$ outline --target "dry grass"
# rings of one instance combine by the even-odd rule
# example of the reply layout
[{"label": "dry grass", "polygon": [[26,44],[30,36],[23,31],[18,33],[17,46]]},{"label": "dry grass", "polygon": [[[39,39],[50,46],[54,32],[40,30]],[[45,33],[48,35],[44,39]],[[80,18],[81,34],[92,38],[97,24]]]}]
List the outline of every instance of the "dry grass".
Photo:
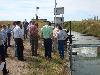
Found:
[{"label": "dry grass", "polygon": [[[51,61],[45,59],[44,54],[44,50],[41,46],[40,48],[41,44],[40,45],[38,51],[39,56],[35,57],[33,57],[31,56],[31,52],[29,42],[29,40],[25,40],[27,41],[24,41],[25,50],[24,51],[24,59],[25,57],[26,61],[21,61],[17,60],[14,56],[14,49],[13,45],[11,48],[8,48],[8,52],[9,56],[7,59],[7,68],[8,68],[10,72],[9,75],[69,75],[68,72],[69,74],[69,69],[67,65],[67,64],[70,62],[66,60],[68,60],[67,53],[65,57],[67,58],[63,60],[62,61],[59,57],[59,56],[58,52],[54,53],[52,53],[52,57]],[[12,39],[12,41],[12,46],[14,43]]]},{"label": "dry grass", "polygon": [[7,25],[8,23],[12,25],[13,23],[13,21],[0,21],[0,25],[4,25],[2,24]]},{"label": "dry grass", "polygon": [[[99,38],[100,38],[100,21],[93,21],[89,20],[91,21],[85,20],[87,21],[78,21],[72,22],[72,30],[75,31],[85,34],[95,36]],[[69,24],[68,26],[67,22],[65,22],[65,27],[69,28]]]}]

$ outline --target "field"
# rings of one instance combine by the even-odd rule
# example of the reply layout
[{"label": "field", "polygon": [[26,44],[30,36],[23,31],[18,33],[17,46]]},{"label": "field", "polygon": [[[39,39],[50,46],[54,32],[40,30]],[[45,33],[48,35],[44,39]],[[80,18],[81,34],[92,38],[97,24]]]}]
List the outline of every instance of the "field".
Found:
[{"label": "field", "polygon": [[11,24],[12,26],[13,22],[14,21],[0,21],[0,25],[4,25]]}]

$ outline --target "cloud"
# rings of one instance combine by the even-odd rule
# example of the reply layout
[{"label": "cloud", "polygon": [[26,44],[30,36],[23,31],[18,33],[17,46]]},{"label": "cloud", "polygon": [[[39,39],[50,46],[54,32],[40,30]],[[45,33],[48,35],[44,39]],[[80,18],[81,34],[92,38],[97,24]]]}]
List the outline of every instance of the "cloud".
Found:
[{"label": "cloud", "polygon": [[[54,14],[53,14],[54,12],[55,0],[0,0],[0,21],[2,18],[2,20],[6,19],[10,20],[8,19],[18,19],[31,18],[35,17],[36,11],[36,7],[37,7],[41,8],[38,10],[38,14],[40,18],[47,18],[49,20],[53,20]],[[95,15],[100,16],[100,9],[99,11],[100,6],[99,3],[100,5],[100,0],[57,0],[57,7],[64,7],[64,14],[65,20],[79,20],[83,18],[86,18],[91,17]]]}]

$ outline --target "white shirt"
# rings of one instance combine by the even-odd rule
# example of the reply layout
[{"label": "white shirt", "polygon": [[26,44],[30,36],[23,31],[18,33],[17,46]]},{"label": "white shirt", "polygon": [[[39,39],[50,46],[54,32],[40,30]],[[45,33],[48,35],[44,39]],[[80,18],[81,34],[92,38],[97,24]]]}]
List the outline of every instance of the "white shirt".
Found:
[{"label": "white shirt", "polygon": [[54,28],[53,33],[53,37],[56,38],[57,38],[57,34],[59,30],[58,28]]},{"label": "white shirt", "polygon": [[23,40],[23,33],[21,29],[17,24],[16,26],[13,30],[14,34],[14,38],[22,38]]},{"label": "white shirt", "polygon": [[59,30],[59,32],[57,34],[57,39],[60,40],[64,40],[68,37],[67,33],[63,30]]}]

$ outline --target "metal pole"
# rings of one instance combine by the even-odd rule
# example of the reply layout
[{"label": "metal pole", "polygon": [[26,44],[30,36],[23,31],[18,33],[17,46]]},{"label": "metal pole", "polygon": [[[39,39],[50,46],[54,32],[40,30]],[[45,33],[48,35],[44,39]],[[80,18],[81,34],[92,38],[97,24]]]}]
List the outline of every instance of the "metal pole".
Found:
[{"label": "metal pole", "polygon": [[72,41],[71,28],[71,21],[69,22],[70,24],[70,48],[69,46],[70,50],[70,62],[71,74],[72,75],[72,63],[73,65],[72,60]]},{"label": "metal pole", "polygon": [[70,22],[70,37],[71,35],[71,20]]},{"label": "metal pole", "polygon": [[55,16],[54,21],[56,27],[56,4],[57,6],[56,0],[55,1],[55,7],[54,14]]},{"label": "metal pole", "polygon": [[64,25],[63,22],[64,24],[63,19],[63,13],[62,15],[62,26],[64,29]]}]

